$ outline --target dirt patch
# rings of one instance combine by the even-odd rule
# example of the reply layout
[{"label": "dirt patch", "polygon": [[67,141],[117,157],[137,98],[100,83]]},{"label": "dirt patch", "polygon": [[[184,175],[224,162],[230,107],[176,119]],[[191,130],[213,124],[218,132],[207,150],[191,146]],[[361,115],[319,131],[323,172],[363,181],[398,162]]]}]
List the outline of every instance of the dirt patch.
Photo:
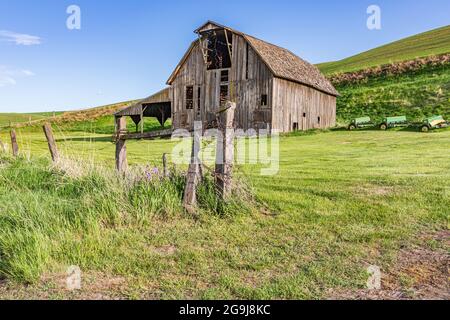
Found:
[{"label": "dirt patch", "polygon": [[359,186],[355,188],[354,189],[354,193],[365,196],[387,196],[393,194],[395,191],[394,187],[389,186],[369,185],[362,185],[364,186]]},{"label": "dirt patch", "polygon": [[[449,252],[450,244],[450,231],[446,230],[430,235],[422,235],[420,238],[420,245],[412,245],[406,248],[401,249],[394,264],[382,273],[382,286],[381,290],[333,290],[328,294],[329,299],[360,300],[446,300],[450,299],[450,256]],[[432,247],[429,243],[433,243]]]},{"label": "dirt patch", "polygon": [[31,285],[23,285],[5,281],[0,282],[0,299],[23,300],[23,299],[38,300],[54,300],[58,299],[67,300],[120,300],[129,298],[127,281],[121,277],[115,277],[106,275],[102,273],[98,273],[82,274],[81,281],[81,289],[77,290],[69,290],[67,286],[67,275],[63,273],[58,274],[44,275],[39,283]]},{"label": "dirt patch", "polygon": [[177,249],[175,246],[169,245],[164,245],[166,246],[157,247],[153,248],[152,251],[159,255],[164,256],[171,256],[177,253]]}]

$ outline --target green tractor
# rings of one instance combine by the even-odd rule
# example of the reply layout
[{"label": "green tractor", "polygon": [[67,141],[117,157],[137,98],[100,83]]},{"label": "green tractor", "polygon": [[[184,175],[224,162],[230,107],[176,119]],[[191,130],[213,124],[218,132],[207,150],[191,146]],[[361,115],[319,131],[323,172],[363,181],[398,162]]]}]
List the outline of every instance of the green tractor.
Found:
[{"label": "green tractor", "polygon": [[450,122],[446,121],[442,116],[438,115],[437,116],[433,116],[424,120],[419,129],[423,132],[427,132],[431,130],[436,129],[445,128],[450,126]]}]

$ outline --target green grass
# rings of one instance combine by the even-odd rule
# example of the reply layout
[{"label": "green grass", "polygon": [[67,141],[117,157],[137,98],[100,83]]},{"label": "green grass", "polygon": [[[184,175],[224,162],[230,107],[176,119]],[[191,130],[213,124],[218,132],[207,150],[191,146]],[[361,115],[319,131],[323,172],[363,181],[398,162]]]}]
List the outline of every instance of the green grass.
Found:
[{"label": "green grass", "polygon": [[340,73],[345,72],[350,72],[390,63],[416,59],[422,57],[450,52],[450,26],[446,26],[441,28],[433,30],[391,43],[339,61],[320,64],[318,66],[320,70],[326,74]]},{"label": "green grass", "polygon": [[[114,122],[114,117],[110,116],[102,116],[102,117],[89,121],[71,122],[63,124],[57,126],[62,130],[68,132],[94,132],[100,134],[113,134],[115,129]],[[144,131],[150,131],[161,130],[161,126],[158,121],[154,118],[144,118]],[[136,129],[136,125],[131,120],[127,120],[127,130],[130,132],[136,132],[136,130],[140,131],[140,125]],[[171,128],[171,120],[169,119],[165,124],[165,128]]]},{"label": "green grass", "polygon": [[343,85],[336,87],[342,96],[337,99],[337,117],[342,124],[347,123],[351,119],[363,116],[371,116],[377,123],[387,116],[405,115],[412,121],[421,121],[425,118],[434,115],[441,115],[450,120],[450,64],[436,68],[426,68],[415,72],[400,74],[402,75],[372,78],[365,82]]},{"label": "green grass", "polygon": [[[11,280],[23,282],[65,271],[69,265],[79,265],[85,274],[102,275],[96,279],[121,277],[127,285],[121,294],[131,298],[212,298],[297,299],[326,297],[329,289],[346,288],[355,289],[364,287],[367,264],[377,264],[385,270],[390,267],[399,249],[404,243],[417,241],[417,234],[447,229],[450,203],[450,130],[445,130],[424,134],[407,131],[333,131],[321,133],[289,135],[281,138],[280,173],[272,177],[259,176],[261,165],[237,167],[237,174],[253,186],[256,198],[268,208],[259,210],[257,205],[224,216],[215,214],[215,206],[207,185],[202,189],[204,209],[200,219],[196,220],[183,214],[180,208],[180,199],[183,181],[165,185],[146,183],[139,186],[113,178],[114,146],[105,135],[71,132],[56,132],[61,153],[96,165],[83,176],[65,174],[49,166],[45,141],[41,132],[21,130],[19,136],[23,156],[32,155],[31,161],[3,158],[0,171],[0,271]],[[130,141],[127,145],[129,162],[134,165],[161,166],[161,153],[171,151],[175,142],[157,140],[153,141]],[[175,248],[170,254],[164,250],[168,247]]]}]

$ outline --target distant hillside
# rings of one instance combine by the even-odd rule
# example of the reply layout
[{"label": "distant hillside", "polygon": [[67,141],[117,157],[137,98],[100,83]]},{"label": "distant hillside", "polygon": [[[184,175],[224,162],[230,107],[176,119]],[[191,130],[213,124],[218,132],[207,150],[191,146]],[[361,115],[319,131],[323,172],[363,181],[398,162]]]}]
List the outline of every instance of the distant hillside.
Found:
[{"label": "distant hillside", "polygon": [[[53,114],[53,113],[48,112],[50,113],[25,113],[27,114],[21,113],[0,113],[0,127],[7,126],[11,123],[22,123],[32,121],[41,120],[54,115]],[[60,113],[56,113],[56,115],[62,114]]]},{"label": "distant hillside", "polygon": [[0,113],[0,127],[9,126],[10,122],[14,126],[19,127],[40,125],[44,121],[50,121],[54,123],[71,123],[90,122],[95,121],[106,116],[110,116],[119,110],[128,106],[137,100],[133,101],[121,102],[109,105],[92,108],[81,110],[64,112],[48,113],[32,113],[28,114],[14,113]]},{"label": "distant hillside", "polygon": [[450,52],[450,25],[448,26],[433,30],[407,38],[359,54],[339,61],[326,63],[316,65],[326,74],[330,74],[346,72],[351,72],[367,68],[395,62],[410,60],[422,57]]},{"label": "distant hillside", "polygon": [[381,122],[383,117],[390,116],[406,115],[410,120],[420,121],[426,117],[438,114],[450,119],[450,64],[431,66],[427,66],[421,69],[392,75],[382,75],[375,77],[369,77],[363,81],[359,81],[339,84],[335,86],[341,95],[337,101],[337,115],[339,122],[343,125],[353,118],[364,116],[370,116],[377,122]]}]

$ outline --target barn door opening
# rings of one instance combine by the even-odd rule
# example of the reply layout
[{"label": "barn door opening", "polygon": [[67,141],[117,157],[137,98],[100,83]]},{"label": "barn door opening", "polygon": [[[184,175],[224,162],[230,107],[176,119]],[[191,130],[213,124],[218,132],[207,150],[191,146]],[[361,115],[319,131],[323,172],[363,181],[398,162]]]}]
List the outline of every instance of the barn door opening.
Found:
[{"label": "barn door opening", "polygon": [[307,126],[307,114],[304,112],[302,115],[302,130],[304,131],[308,129]]}]

